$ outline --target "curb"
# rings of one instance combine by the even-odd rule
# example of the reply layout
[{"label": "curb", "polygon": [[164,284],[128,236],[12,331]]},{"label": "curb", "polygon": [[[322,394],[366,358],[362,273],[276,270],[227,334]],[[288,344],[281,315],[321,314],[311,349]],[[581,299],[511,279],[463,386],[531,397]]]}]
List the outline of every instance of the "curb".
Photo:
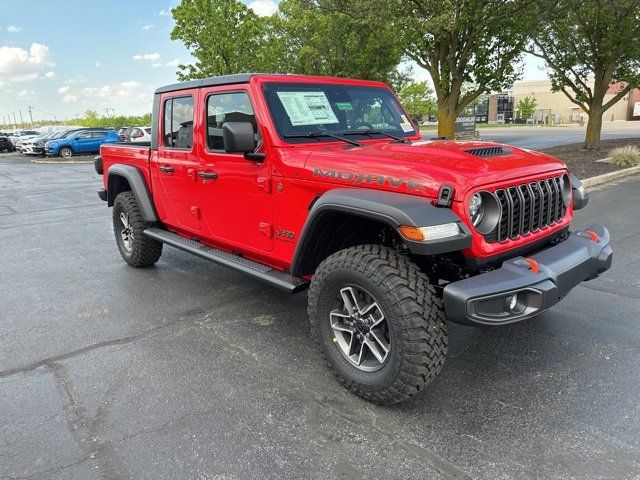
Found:
[{"label": "curb", "polygon": [[37,164],[88,164],[93,163],[93,160],[70,160],[66,161],[62,160],[32,160],[29,162]]},{"label": "curb", "polygon": [[587,188],[592,187],[615,180],[625,177],[640,173],[640,165],[632,167],[592,177],[586,179],[581,181],[582,185]]}]

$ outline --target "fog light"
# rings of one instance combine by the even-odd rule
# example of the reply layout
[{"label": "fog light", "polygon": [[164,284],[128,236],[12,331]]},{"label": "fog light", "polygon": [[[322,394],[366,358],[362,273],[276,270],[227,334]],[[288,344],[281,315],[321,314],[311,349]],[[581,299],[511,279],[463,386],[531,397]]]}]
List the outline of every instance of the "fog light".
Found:
[{"label": "fog light", "polygon": [[514,294],[507,298],[508,308],[510,311],[514,311],[516,309],[517,305],[518,297],[517,299],[517,294]]}]

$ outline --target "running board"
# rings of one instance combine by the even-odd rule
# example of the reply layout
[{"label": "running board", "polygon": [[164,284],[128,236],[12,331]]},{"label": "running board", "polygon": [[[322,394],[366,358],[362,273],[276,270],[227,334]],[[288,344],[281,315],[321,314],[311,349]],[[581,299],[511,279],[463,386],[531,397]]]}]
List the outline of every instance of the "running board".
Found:
[{"label": "running board", "polygon": [[162,229],[150,228],[144,231],[145,235],[153,239],[213,262],[243,273],[248,274],[275,287],[290,293],[296,293],[309,287],[309,280],[293,276],[260,263],[242,257],[237,255],[207,246],[196,240],[192,240]]}]

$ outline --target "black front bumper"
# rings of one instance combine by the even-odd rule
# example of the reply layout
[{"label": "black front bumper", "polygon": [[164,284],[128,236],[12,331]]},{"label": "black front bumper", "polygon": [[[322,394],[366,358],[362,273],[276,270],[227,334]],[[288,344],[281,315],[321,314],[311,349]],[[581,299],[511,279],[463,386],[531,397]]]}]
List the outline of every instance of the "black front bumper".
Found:
[{"label": "black front bumper", "polygon": [[537,252],[526,258],[518,257],[505,261],[499,269],[448,284],[444,289],[443,298],[446,313],[448,320],[463,324],[501,325],[530,318],[548,309],[562,299],[574,287],[583,281],[591,280],[610,268],[612,260],[612,250],[609,244],[609,232],[604,226],[593,225],[585,230],[574,232],[563,242]]}]

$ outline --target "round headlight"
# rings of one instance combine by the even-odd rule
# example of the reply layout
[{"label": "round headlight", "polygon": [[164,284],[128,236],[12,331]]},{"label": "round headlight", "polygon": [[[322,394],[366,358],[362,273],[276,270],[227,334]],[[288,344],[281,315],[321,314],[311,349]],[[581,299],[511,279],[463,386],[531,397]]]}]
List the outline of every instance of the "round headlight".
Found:
[{"label": "round headlight", "polygon": [[472,197],[469,203],[469,216],[474,227],[478,225],[482,220],[484,213],[484,207],[482,197],[480,193],[475,193]]},{"label": "round headlight", "polygon": [[487,235],[493,231],[498,224],[501,215],[499,203],[496,198],[492,193],[486,191],[482,191],[474,194],[469,201],[468,209],[471,222],[476,231],[483,235]]}]

